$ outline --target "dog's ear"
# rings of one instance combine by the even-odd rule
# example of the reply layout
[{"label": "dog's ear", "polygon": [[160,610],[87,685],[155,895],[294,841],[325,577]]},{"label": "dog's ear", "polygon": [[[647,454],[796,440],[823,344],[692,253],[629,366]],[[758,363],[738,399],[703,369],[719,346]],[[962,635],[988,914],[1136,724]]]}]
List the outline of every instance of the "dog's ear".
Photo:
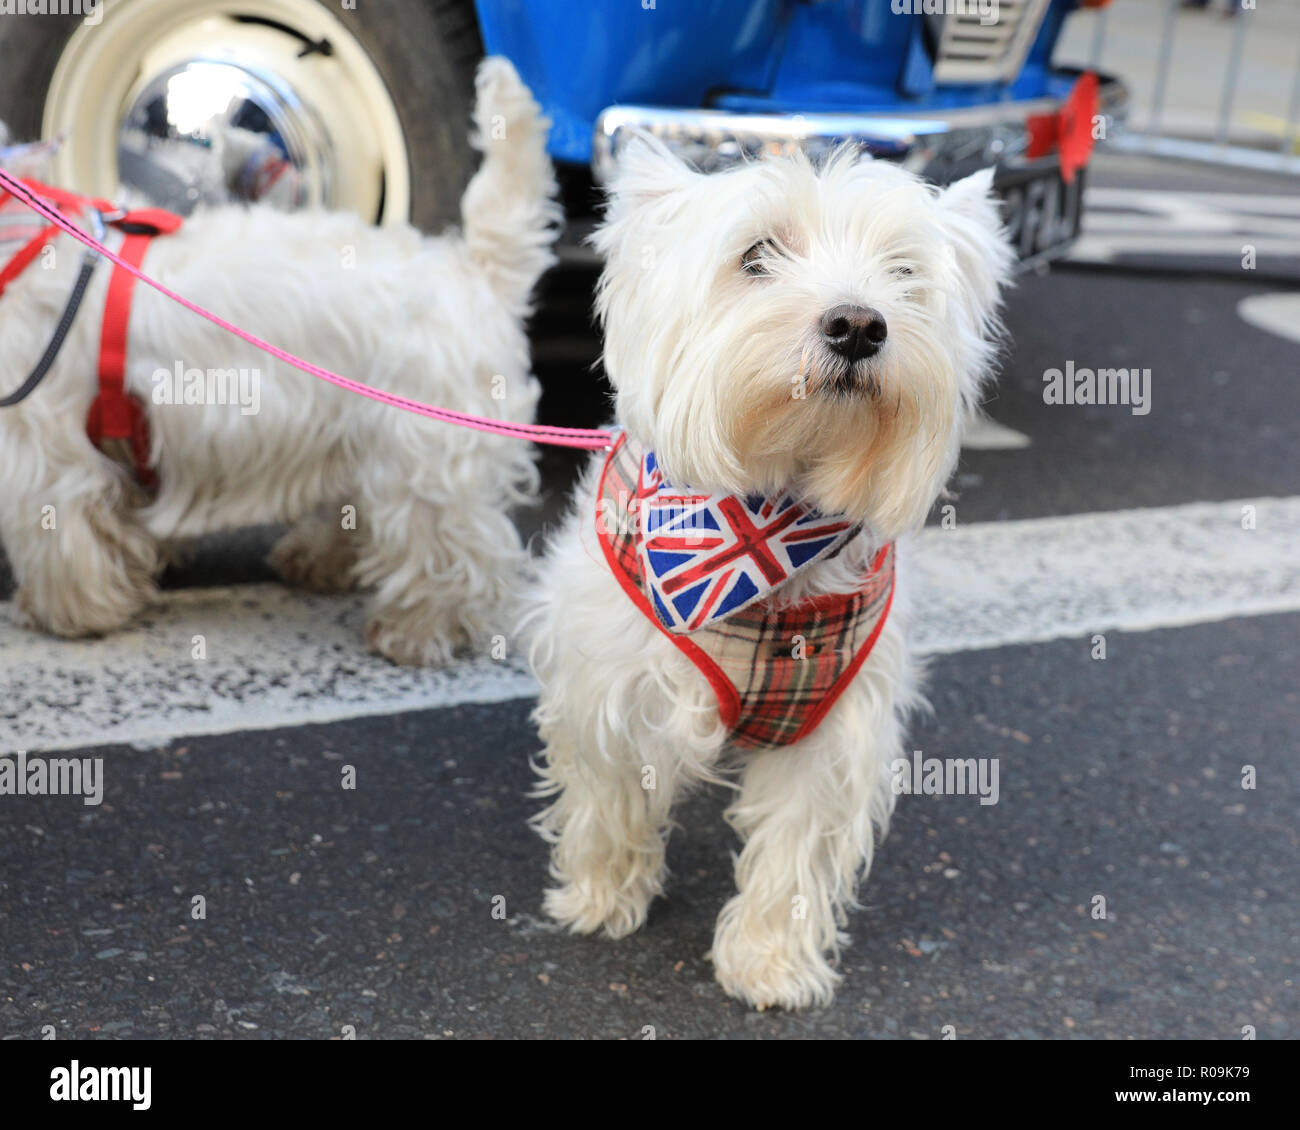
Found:
[{"label": "dog's ear", "polygon": [[1010,279],[1014,257],[1002,222],[998,197],[993,187],[993,168],[986,168],[952,184],[937,194],[941,220],[950,237],[959,279],[966,293],[974,299],[975,313],[980,322],[993,317],[998,307],[1001,289]]},{"label": "dog's ear", "polygon": [[990,230],[1000,229],[1001,225],[996,195],[993,188],[994,168],[986,167],[946,187],[939,194],[940,201],[948,215],[964,217]]},{"label": "dog's ear", "polygon": [[619,151],[608,189],[611,203],[637,204],[657,199],[685,188],[700,175],[690,168],[659,139],[644,130],[635,130],[632,137]]},{"label": "dog's ear", "polygon": [[602,222],[588,240],[607,259],[636,231],[647,239],[659,220],[671,219],[686,188],[701,176],[678,158],[658,139],[639,129],[619,152],[614,170],[607,185],[607,202]]}]

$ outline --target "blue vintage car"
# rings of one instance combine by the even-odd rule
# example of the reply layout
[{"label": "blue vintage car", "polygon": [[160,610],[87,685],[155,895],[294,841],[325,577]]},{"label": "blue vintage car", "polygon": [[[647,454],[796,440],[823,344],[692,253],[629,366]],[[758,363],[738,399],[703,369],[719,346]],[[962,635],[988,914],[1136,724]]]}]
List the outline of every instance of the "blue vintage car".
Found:
[{"label": "blue vintage car", "polygon": [[[0,22],[0,114],[16,136],[64,136],[53,178],[105,196],[126,185],[177,211],[202,201],[260,198],[290,209],[317,204],[352,208],[378,222],[412,221],[429,229],[451,220],[474,160],[465,138],[474,64],[484,52],[508,54],[555,122],[551,142],[572,215],[590,210],[599,183],[632,128],[649,129],[703,168],[795,144],[818,150],[850,138],[941,183],[993,162],[1008,202],[1008,218],[1026,263],[1058,255],[1077,231],[1082,177],[1074,174],[1092,140],[1125,106],[1124,88],[1108,78],[1080,93],[1077,72],[1052,66],[1053,48],[1074,0],[335,0],[68,0],[69,14],[8,17]],[[1060,151],[1072,153],[1061,176]]]}]

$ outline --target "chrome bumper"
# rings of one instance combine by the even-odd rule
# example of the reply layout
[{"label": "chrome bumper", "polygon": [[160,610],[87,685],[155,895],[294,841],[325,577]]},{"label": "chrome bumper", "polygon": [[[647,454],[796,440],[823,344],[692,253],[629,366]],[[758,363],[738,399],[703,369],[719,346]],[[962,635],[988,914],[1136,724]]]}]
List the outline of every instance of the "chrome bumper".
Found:
[{"label": "chrome bumper", "polygon": [[[1060,111],[1062,99],[1046,98],[1027,101],[998,103],[939,114],[755,114],[706,109],[679,109],[639,105],[615,105],[604,110],[594,124],[592,168],[596,181],[607,181],[622,147],[637,130],[653,134],[690,163],[706,172],[767,153],[779,154],[801,149],[815,157],[846,141],[856,142],[874,156],[895,160],[916,173],[942,183],[990,164],[1013,165],[1025,150],[1028,118]],[[1129,93],[1120,81],[1102,76],[1099,112],[1108,117],[1106,137],[1114,120],[1124,120]]]}]

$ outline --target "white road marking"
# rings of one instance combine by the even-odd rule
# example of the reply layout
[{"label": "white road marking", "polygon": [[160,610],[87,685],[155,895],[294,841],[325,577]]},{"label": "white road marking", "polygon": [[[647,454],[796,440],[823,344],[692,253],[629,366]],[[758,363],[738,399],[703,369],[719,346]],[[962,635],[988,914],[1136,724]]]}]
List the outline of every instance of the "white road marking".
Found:
[{"label": "white road marking", "polygon": [[[287,726],[472,703],[491,703],[531,696],[536,687],[519,660],[466,662],[444,672],[398,668],[364,653],[361,644],[362,598],[307,596],[271,584],[170,592],[156,612],[133,628],[96,641],[57,641],[13,626],[11,605],[0,606],[0,752],[123,743],[150,744],[185,735]],[[1071,637],[1087,647],[1091,633],[1138,630],[1300,610],[1300,497],[1209,503],[926,530],[919,539],[917,635],[921,650],[944,653]],[[195,635],[205,636],[207,659],[191,659]],[[1241,528],[1245,506],[1254,507],[1255,530]]]},{"label": "white road marking", "polygon": [[[13,624],[11,603],[0,606],[0,750],[61,748],[110,742],[154,743],[174,736],[266,728],[468,703],[492,703],[534,694],[536,684],[517,664],[479,660],[441,671],[398,667],[366,653],[362,644],[364,601],[360,596],[329,597],[300,593],[272,584],[171,591],[159,607],[133,627],[99,640],[63,641],[20,629]],[[206,659],[193,659],[194,636],[203,636]]]},{"label": "white road marking", "polygon": [[1294,196],[1203,192],[1193,192],[1095,187],[1086,190],[1082,236],[1070,251],[1070,259],[1082,262],[1110,262],[1125,254],[1218,255],[1241,258],[1247,245],[1255,248],[1258,259],[1300,256],[1300,209]]},{"label": "white road marking", "polygon": [[962,438],[962,447],[972,450],[1010,450],[1019,449],[1029,446],[1032,442],[1029,436],[997,421],[982,413],[976,413],[968,420]]},{"label": "white road marking", "polygon": [[[1109,263],[1124,255],[1219,256],[1241,260],[1245,258],[1247,246],[1255,248],[1256,264],[1259,269],[1267,267],[1270,260],[1300,258],[1300,238],[1283,239],[1249,234],[1233,236],[1224,235],[1103,233],[1086,226],[1084,232],[1070,249],[1068,261]],[[1249,280],[1250,271],[1242,267],[1242,277]]]},{"label": "white road marking", "polygon": [[1225,192],[1158,190],[1095,186],[1086,188],[1085,200],[1091,206],[1145,210],[1150,212],[1183,215],[1214,213],[1230,213],[1245,216],[1257,214],[1289,217],[1294,221],[1300,221],[1296,196],[1289,194],[1258,194]]},{"label": "white road marking", "polygon": [[1249,296],[1238,303],[1238,314],[1247,323],[1294,342],[1300,343],[1300,293],[1281,292]]},{"label": "white road marking", "polygon": [[[923,582],[916,639],[922,651],[944,653],[1042,641],[1111,630],[1133,631],[1300,610],[1300,497],[1252,499],[971,525],[950,530],[926,529],[918,563]],[[1242,528],[1247,506],[1256,529]]]}]

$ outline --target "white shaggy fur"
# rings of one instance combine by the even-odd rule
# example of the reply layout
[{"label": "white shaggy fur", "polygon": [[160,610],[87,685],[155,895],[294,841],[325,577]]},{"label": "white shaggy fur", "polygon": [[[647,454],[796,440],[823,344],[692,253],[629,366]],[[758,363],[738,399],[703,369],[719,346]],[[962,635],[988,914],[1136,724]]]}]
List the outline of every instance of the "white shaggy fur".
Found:
[{"label": "white shaggy fur", "polygon": [[[712,690],[701,673],[630,601],[606,566],[593,526],[600,454],[587,469],[572,514],[549,550],[531,619],[533,662],[543,688],[535,716],[545,745],[538,794],[552,801],[533,823],[552,846],[547,912],[574,930],[620,937],[640,927],[665,881],[664,857],[674,801],[694,783],[740,779],[726,818],[744,843],[734,868],[738,892],[721,911],[711,954],[724,990],[757,1007],[801,1007],[828,1001],[840,976],[833,967],[857,882],[893,809],[887,766],[903,752],[905,715],[920,702],[919,675],[908,648],[908,535],[923,519],[955,466],[961,430],[993,361],[999,295],[1012,263],[985,171],[938,193],[903,170],[842,151],[818,170],[802,158],[770,160],[704,178],[647,138],[629,149],[595,242],[607,259],[598,299],[618,422],[657,457],[668,481],[706,491],[771,494],[792,487],[823,512],[851,514],[865,529],[839,556],[798,575],[781,598],[852,590],[878,545],[899,539],[897,589],[892,612],[868,661],[819,727],[796,746],[760,753],[729,750]],[[852,369],[828,350],[818,328],[823,313],[845,301],[873,307],[888,321],[888,341],[880,353]],[[745,251],[765,239],[760,278],[740,269]]]},{"label": "white shaggy fur", "polygon": [[[109,266],[102,263],[67,343],[43,385],[21,406],[0,411],[0,534],[17,576],[19,608],[41,629],[69,636],[108,632],[126,623],[155,597],[154,579],[170,543],[220,529],[271,521],[297,522],[272,557],[287,578],[321,590],[360,584],[376,590],[366,636],[373,649],[402,664],[436,662],[509,623],[508,598],[523,555],[507,509],[533,492],[536,476],[527,444],[416,417],[338,389],[255,350],[140,283],[135,290],[129,337],[127,387],[147,405],[160,492],[151,502],[140,497],[126,471],[93,448],[85,434],[87,410],[96,392],[96,362]],[[524,326],[532,286],[553,260],[551,246],[561,218],[545,142],[549,125],[510,64],[499,58],[484,61],[477,76],[476,143],[485,156],[462,201],[463,232],[425,238],[413,229],[379,230],[349,214],[283,213],[264,207],[202,211],[151,246],[144,268],[176,291],[283,348],[382,389],[467,412],[530,422],[537,397]],[[6,389],[15,386],[37,360],[62,310],[80,262],[79,247],[63,237],[52,269],[31,266],[0,300],[0,348]],[[237,405],[153,404],[153,373],[182,367],[260,370],[260,412],[245,416]],[[344,506],[355,507],[356,530],[344,529]]]}]

